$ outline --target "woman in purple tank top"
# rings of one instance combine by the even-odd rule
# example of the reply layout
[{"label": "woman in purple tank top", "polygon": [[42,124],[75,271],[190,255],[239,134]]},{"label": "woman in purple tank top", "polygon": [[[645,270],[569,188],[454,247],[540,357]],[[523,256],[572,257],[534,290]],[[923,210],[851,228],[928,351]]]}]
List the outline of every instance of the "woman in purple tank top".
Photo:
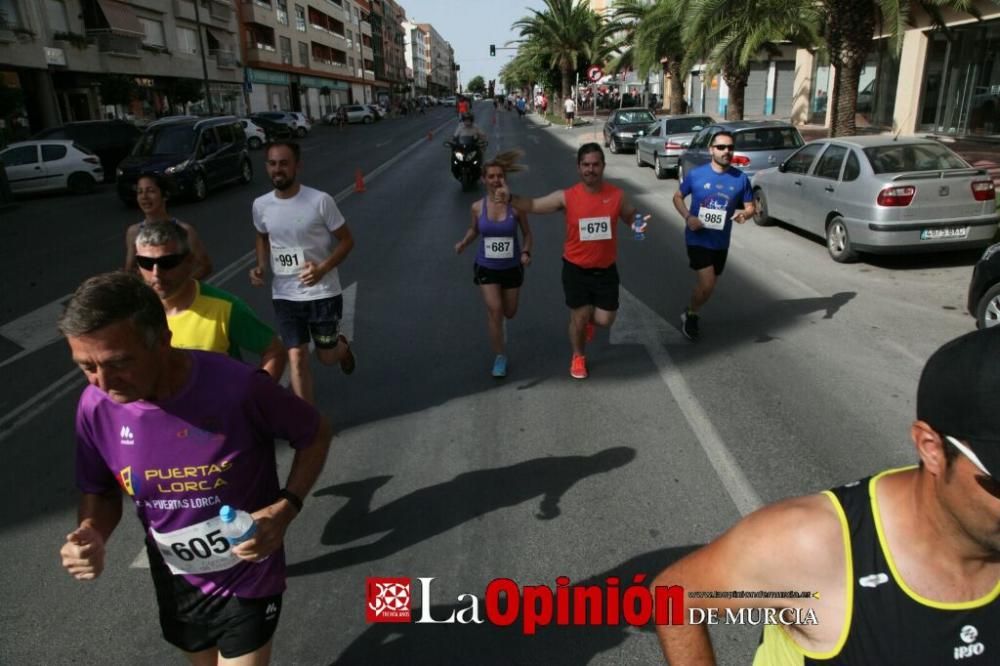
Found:
[{"label": "woman in purple tank top", "polygon": [[479,237],[474,268],[474,283],[479,285],[487,309],[490,343],[495,356],[492,371],[493,376],[499,378],[507,375],[507,357],[505,353],[503,324],[506,319],[512,319],[517,312],[519,292],[523,279],[523,269],[531,263],[532,236],[526,214],[515,210],[508,203],[496,203],[495,191],[506,183],[506,174],[523,170],[518,161],[522,154],[518,149],[499,154],[484,166],[483,178],[487,196],[471,205],[471,225],[465,235],[455,246],[456,253],[460,253]]}]

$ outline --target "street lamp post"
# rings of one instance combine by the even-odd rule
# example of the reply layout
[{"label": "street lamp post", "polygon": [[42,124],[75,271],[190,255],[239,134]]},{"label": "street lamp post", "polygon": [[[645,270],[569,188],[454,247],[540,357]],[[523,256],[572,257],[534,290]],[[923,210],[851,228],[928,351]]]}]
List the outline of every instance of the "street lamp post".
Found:
[{"label": "street lamp post", "polygon": [[214,113],[207,67],[206,55],[202,33],[202,26],[200,19],[199,0],[194,0],[195,19],[198,36],[198,47],[200,52],[206,101],[209,114],[214,116]]}]

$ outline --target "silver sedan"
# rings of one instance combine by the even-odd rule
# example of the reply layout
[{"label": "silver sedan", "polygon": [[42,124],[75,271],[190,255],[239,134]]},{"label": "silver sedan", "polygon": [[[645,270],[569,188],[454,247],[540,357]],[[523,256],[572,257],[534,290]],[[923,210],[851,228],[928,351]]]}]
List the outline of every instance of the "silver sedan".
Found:
[{"label": "silver sedan", "polygon": [[711,116],[680,115],[659,117],[654,124],[642,132],[636,143],[636,165],[640,167],[652,163],[657,179],[665,179],[669,172],[676,169],[681,154],[698,131],[715,122]]},{"label": "silver sedan", "polygon": [[882,135],[837,138],[811,142],[794,153],[778,167],[757,172],[753,178],[757,225],[768,225],[778,220],[824,238],[831,257],[838,262],[854,261],[859,253],[931,252],[986,247],[995,235],[998,223],[994,184],[985,171],[974,168],[942,144],[930,139]]}]

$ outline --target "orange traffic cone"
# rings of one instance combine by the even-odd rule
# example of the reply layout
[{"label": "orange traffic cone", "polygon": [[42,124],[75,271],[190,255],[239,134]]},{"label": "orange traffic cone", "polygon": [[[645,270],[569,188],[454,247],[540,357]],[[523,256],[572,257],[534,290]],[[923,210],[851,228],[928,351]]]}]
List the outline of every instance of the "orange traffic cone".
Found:
[{"label": "orange traffic cone", "polygon": [[362,170],[357,167],[355,177],[355,192],[362,193],[366,191],[364,181]]}]

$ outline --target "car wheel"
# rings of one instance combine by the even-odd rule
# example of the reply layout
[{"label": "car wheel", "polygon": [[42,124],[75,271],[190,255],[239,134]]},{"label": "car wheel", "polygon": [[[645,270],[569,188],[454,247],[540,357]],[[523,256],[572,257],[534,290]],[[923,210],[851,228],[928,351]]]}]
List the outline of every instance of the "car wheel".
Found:
[{"label": "car wheel", "polygon": [[976,310],[976,321],[978,329],[989,328],[1000,324],[1000,283],[994,285],[986,291],[979,301]]},{"label": "car wheel", "polygon": [[89,174],[78,172],[70,175],[67,182],[67,187],[69,191],[75,194],[88,194],[93,192],[97,183]]},{"label": "car wheel", "polygon": [[644,162],[642,161],[639,148],[638,149],[638,145],[635,150],[636,160],[636,166],[638,167],[642,167],[644,166]]},{"label": "car wheel", "polygon": [[297,137],[301,138],[306,136],[307,132],[307,130],[303,127],[298,127],[295,131]]},{"label": "car wheel", "polygon": [[207,196],[207,183],[204,175],[199,173],[195,175],[191,192],[192,192],[192,198],[196,201],[203,201]]},{"label": "car wheel", "polygon": [[684,171],[683,167],[679,161],[676,170],[676,175],[678,183],[683,182],[684,176]]},{"label": "car wheel", "polygon": [[609,142],[609,149],[610,153],[614,154],[618,154],[620,152],[620,148],[612,136]]},{"label": "car wheel", "polygon": [[832,219],[827,226],[826,239],[826,243],[828,251],[832,259],[839,263],[848,263],[857,260],[857,253],[853,248],[851,243],[846,225],[843,219],[839,216]]},{"label": "car wheel", "polygon": [[364,124],[371,124],[373,121],[373,117],[371,116],[364,116],[363,121]]},{"label": "car wheel", "polygon": [[607,137],[608,136],[605,136],[603,142],[604,147],[607,148],[609,147],[609,141]]},{"label": "car wheel", "polygon": [[664,179],[667,174],[667,170],[663,168],[659,156],[655,154],[654,159],[654,172],[657,179]]},{"label": "car wheel", "polygon": [[770,217],[766,196],[761,188],[756,188],[753,193],[754,197],[754,221],[759,226],[770,226],[774,224],[774,219]]},{"label": "car wheel", "polygon": [[240,175],[240,179],[239,179],[242,184],[247,184],[251,182],[253,174],[251,165],[249,160],[244,160],[241,166]]},{"label": "car wheel", "polygon": [[254,150],[258,149],[262,146],[262,142],[260,138],[255,136],[256,137],[251,137],[248,141],[248,145],[250,149],[254,149]]}]

